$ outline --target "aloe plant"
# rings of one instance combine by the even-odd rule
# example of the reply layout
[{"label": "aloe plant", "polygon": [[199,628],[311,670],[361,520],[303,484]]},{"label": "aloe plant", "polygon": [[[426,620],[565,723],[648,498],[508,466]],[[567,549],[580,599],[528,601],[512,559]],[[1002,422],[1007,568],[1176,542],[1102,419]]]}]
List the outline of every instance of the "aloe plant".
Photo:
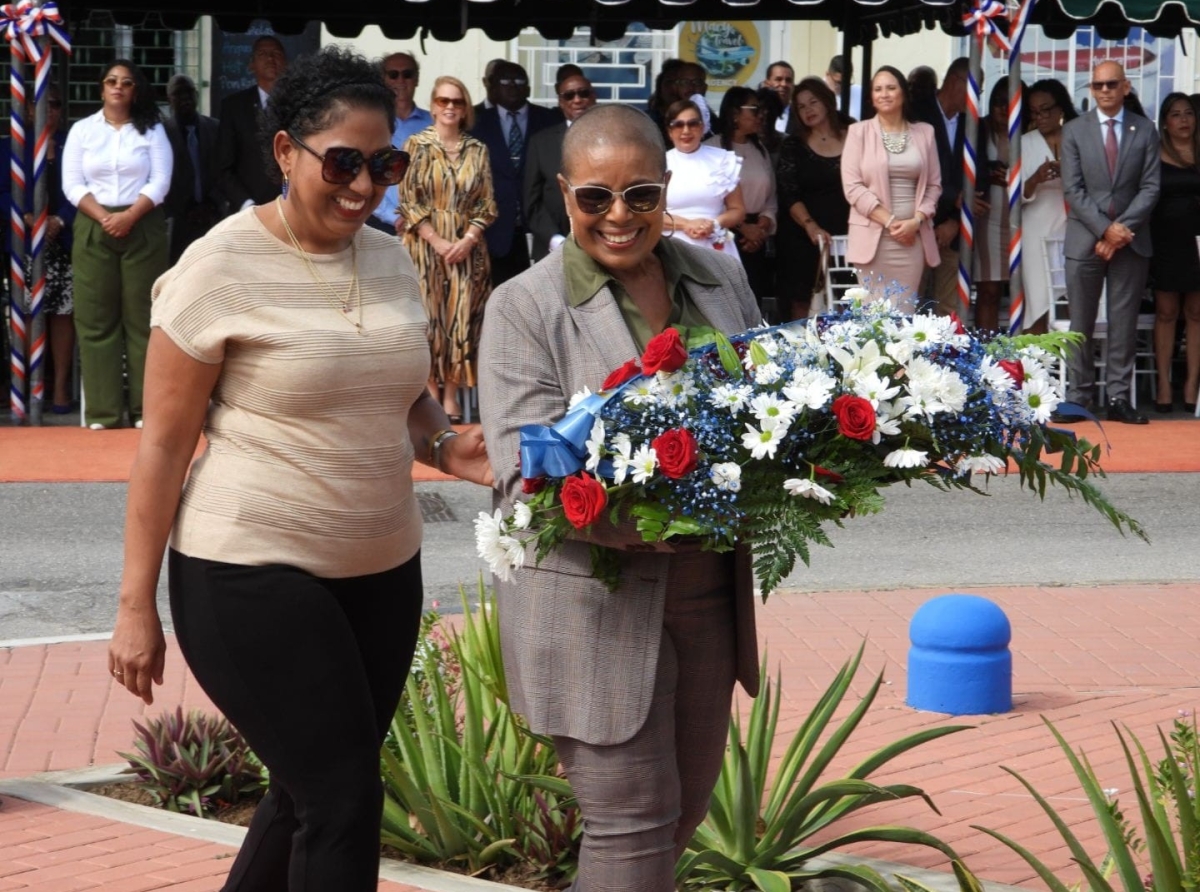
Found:
[{"label": "aloe plant", "polygon": [[[1200,889],[1200,803],[1195,795],[1200,769],[1200,748],[1195,721],[1176,720],[1169,739],[1160,727],[1158,733],[1165,756],[1154,764],[1138,738],[1126,728],[1125,732],[1113,725],[1126,760],[1141,825],[1140,830],[1124,815],[1117,800],[1111,799],[1082,751],[1077,754],[1051,722],[1043,718],[1068,760],[1085,793],[1107,843],[1108,851],[1099,864],[1088,854],[1073,831],[1050,805],[1019,772],[1003,767],[1024,786],[1049,817],[1084,875],[1085,888],[1097,892],[1182,892]],[[985,827],[975,827],[1009,846],[1029,864],[1052,892],[1070,892],[1070,888],[1027,848],[1005,835]],[[1148,857],[1149,877],[1144,873]]]},{"label": "aloe plant", "polygon": [[456,863],[473,873],[527,859],[549,875],[571,871],[581,829],[579,820],[568,817],[575,804],[569,788],[558,772],[557,756],[551,740],[532,733],[509,709],[493,597],[479,581],[480,608],[473,611],[464,596],[464,623],[460,632],[449,632],[449,647],[418,647],[416,672],[406,681],[406,702],[398,710],[382,753],[382,776],[386,787],[381,840],[416,861]]},{"label": "aloe plant", "polygon": [[[842,778],[822,781],[823,775],[871,706],[882,682],[881,674],[851,713],[821,742],[849,688],[863,655],[863,646],[842,667],[788,745],[768,791],[768,769],[780,711],[780,681],[766,681],[743,730],[740,711],[730,721],[730,744],[706,819],[697,830],[676,870],[676,881],[688,888],[711,887],[732,890],[760,889],[764,892],[786,892],[802,881],[825,878],[848,879],[876,892],[893,892],[885,877],[864,865],[808,866],[812,858],[857,842],[895,842],[934,848],[949,857],[961,889],[976,890],[980,886],[950,846],[927,833],[911,827],[879,825],[828,835],[826,831],[838,821],[869,806],[916,796],[938,811],[923,790],[904,784],[877,785],[866,778],[877,769],[923,743],[963,730],[968,726],[948,726],[916,732],[874,752]],[[920,888],[915,881],[904,879],[910,889]],[[811,841],[819,832],[826,840],[820,843]],[[766,656],[761,670],[766,679]]]},{"label": "aloe plant", "polygon": [[158,805],[172,811],[209,817],[218,805],[236,803],[241,797],[266,788],[267,770],[252,752],[239,732],[223,717],[209,716],[196,709],[185,714],[181,706],[174,713],[166,712],[142,725],[135,721],[134,753],[117,753],[131,764],[123,772],[136,776],[135,784],[151,794]]}]

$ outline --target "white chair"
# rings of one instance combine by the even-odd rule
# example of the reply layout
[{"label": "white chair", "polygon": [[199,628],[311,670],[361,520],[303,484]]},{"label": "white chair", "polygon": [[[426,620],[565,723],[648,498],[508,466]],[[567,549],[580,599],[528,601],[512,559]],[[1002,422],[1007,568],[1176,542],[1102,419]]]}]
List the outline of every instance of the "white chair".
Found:
[{"label": "white chair", "polygon": [[[1062,238],[1048,238],[1043,239],[1044,249],[1043,258],[1046,277],[1050,290],[1049,330],[1054,331],[1069,331],[1070,327],[1064,247]],[[1105,386],[1104,377],[1106,357],[1107,335],[1106,306],[1102,294],[1093,336],[1097,348],[1094,358],[1096,369],[1096,393],[1101,402]],[[1067,365],[1065,361],[1058,360],[1058,396],[1065,400],[1067,385]]]},{"label": "white chair", "polygon": [[828,260],[825,267],[825,289],[826,305],[829,310],[839,309],[844,306],[845,292],[858,286],[857,271],[846,259],[848,247],[848,235],[833,235],[828,251]]}]

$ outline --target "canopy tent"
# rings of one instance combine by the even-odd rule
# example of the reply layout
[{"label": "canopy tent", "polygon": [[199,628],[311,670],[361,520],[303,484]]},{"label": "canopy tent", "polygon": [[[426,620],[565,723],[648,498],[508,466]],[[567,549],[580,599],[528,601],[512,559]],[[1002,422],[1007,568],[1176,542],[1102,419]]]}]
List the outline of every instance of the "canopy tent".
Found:
[{"label": "canopy tent", "polygon": [[[588,26],[599,41],[621,38],[632,21],[656,29],[669,29],[683,21],[740,18],[763,20],[826,20],[851,37],[856,45],[879,36],[911,34],[931,26],[958,27],[965,0],[393,0],[389,3],[350,2],[322,7],[271,0],[207,0],[203,3],[179,3],[166,10],[158,0],[118,0],[103,4],[120,24],[139,24],[148,12],[159,13],[167,28],[191,28],[200,15],[212,15],[220,29],[245,32],[255,19],[266,19],[280,33],[299,33],[310,20],[321,20],[332,35],[345,38],[357,36],[366,25],[377,25],[390,39],[409,39],[419,33],[441,40],[459,40],[469,29],[480,29],[496,40],[514,39],[524,27],[534,26],[547,38],[569,38],[577,26]],[[62,0],[57,4],[67,22],[97,7],[93,1]]]},{"label": "canopy tent", "polygon": [[1030,22],[1041,26],[1048,36],[1054,38],[1068,37],[1079,25],[1093,25],[1103,39],[1120,39],[1125,37],[1132,26],[1140,27],[1156,37],[1173,37],[1186,30],[1200,28],[1200,0],[1102,0],[1038,0]]}]

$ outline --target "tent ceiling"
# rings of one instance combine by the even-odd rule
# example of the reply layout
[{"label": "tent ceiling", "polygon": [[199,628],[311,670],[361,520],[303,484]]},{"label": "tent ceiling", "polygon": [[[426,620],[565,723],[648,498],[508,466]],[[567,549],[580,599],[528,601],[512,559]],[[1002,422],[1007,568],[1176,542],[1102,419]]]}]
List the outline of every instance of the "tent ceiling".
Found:
[{"label": "tent ceiling", "polygon": [[1069,36],[1078,25],[1093,24],[1103,38],[1118,39],[1126,35],[1130,26],[1141,26],[1155,36],[1165,37],[1177,35],[1183,31],[1200,27],[1200,0],[1099,0],[1038,0],[1031,17],[1033,23],[1042,25],[1048,36],[1059,38]]},{"label": "tent ceiling", "polygon": [[[247,31],[254,19],[267,19],[279,33],[300,33],[310,19],[319,18],[333,35],[344,38],[356,37],[366,25],[378,25],[390,39],[410,39],[421,32],[438,40],[456,40],[471,28],[479,28],[495,39],[514,39],[525,26],[533,25],[548,38],[568,38],[577,26],[590,26],[598,40],[621,38],[632,21],[657,29],[668,29],[683,21],[718,19],[793,20],[824,20],[851,34],[855,43],[881,36],[909,34],[939,25],[953,29],[961,19],[962,0],[390,0],[382,3],[357,0],[317,7],[273,0],[211,0],[193,6],[184,0],[167,7],[158,0],[118,0],[103,5],[120,24],[140,24],[146,13],[159,13],[167,28],[191,28],[200,14],[212,15],[224,31]],[[67,22],[97,6],[76,0],[59,0],[58,4]]]}]

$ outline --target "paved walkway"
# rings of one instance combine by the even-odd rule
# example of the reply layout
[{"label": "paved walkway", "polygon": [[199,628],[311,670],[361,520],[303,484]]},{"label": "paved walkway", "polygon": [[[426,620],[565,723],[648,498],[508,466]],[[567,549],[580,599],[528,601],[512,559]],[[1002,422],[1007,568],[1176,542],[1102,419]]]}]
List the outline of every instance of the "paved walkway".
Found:
[{"label": "paved walkway", "polygon": [[[1153,756],[1159,746],[1153,729],[1200,705],[1199,588],[1200,583],[1150,586],[988,588],[975,590],[1001,604],[1014,625],[1014,711],[966,719],[973,729],[944,738],[906,757],[878,778],[919,784],[930,793],[942,815],[910,802],[878,807],[869,815],[869,823],[907,823],[929,830],[953,845],[980,876],[994,882],[1042,888],[1024,863],[970,825],[982,824],[1012,835],[1042,857],[1070,884],[1080,877],[1049,823],[1002,765],[1022,771],[1057,806],[1096,857],[1104,850],[1078,786],[1040,717],[1052,720],[1073,744],[1084,749],[1105,786],[1116,789],[1131,814],[1128,778],[1111,723],[1127,726],[1142,738]],[[165,683],[149,711],[106,677],[105,640],[0,647],[0,890],[143,892],[212,892],[219,888],[237,839],[213,844],[157,811],[134,819],[78,803],[79,797],[45,796],[48,787],[20,781],[41,773],[115,764],[131,742],[130,720],[170,707],[209,707],[172,645]],[[909,732],[954,721],[905,707],[907,627],[914,610],[938,591],[909,591],[820,593],[776,592],[760,612],[760,637],[782,682],[784,710],[776,752],[780,752],[838,666],[866,638],[868,649],[853,691],[860,694],[878,671],[886,678],[877,701],[833,768],[845,770],[873,750]],[[854,854],[944,871],[945,859],[901,846],[861,846]],[[468,887],[444,875],[389,871],[384,890],[440,890]]]}]

